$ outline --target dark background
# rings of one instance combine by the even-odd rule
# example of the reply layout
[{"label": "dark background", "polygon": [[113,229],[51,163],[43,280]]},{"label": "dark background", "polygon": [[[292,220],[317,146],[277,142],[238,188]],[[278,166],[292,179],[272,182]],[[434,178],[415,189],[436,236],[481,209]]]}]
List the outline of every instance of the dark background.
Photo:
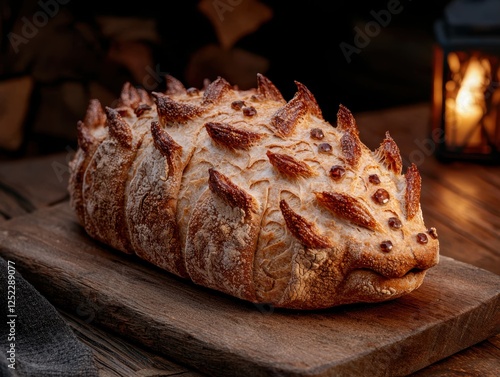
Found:
[{"label": "dark background", "polygon": [[[333,122],[340,102],[356,112],[429,101],[431,94],[433,23],[442,13],[447,1],[442,0],[430,2],[401,0],[398,14],[392,14],[389,22],[347,61],[339,46],[342,41],[355,47],[356,25],[363,30],[367,22],[374,21],[373,12],[387,11],[390,1],[352,1],[348,2],[310,1],[304,2],[260,1],[272,10],[272,17],[255,31],[240,38],[228,52],[216,47],[220,44],[213,23],[198,9],[198,1],[146,1],[134,2],[65,0],[46,24],[26,43],[19,44],[15,52],[8,33],[22,34],[23,18],[30,20],[41,10],[41,4],[56,0],[23,1],[3,0],[1,7],[0,83],[12,77],[27,75],[33,78],[34,84],[23,126],[23,144],[14,151],[2,151],[2,156],[16,157],[54,152],[76,146],[76,121],[82,118],[89,98],[98,97],[104,105],[112,105],[125,81],[157,91],[164,90],[163,74],[168,73],[178,78],[187,86],[202,86],[202,78],[213,79],[220,75],[242,88],[250,85],[248,77],[255,77],[253,70],[265,61],[264,75],[271,79],[288,100],[296,91],[294,79],[306,85],[316,97],[326,119]],[[125,39],[108,35],[98,20],[103,16],[152,21],[154,28],[144,33],[131,22]],[[240,64],[235,51],[255,58],[255,65]],[[207,46],[215,47],[210,55],[199,54]],[[239,1],[219,0],[238,7]],[[0,123],[0,129],[11,125]]]}]

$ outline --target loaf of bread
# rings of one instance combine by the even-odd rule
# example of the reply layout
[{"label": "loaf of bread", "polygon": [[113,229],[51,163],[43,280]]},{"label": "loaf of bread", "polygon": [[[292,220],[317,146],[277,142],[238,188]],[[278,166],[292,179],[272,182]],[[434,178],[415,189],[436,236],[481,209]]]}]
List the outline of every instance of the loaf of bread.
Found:
[{"label": "loaf of bread", "polygon": [[83,121],[78,122],[78,149],[70,165],[69,189],[71,206],[89,236],[125,253],[133,254],[169,272],[198,284],[251,302],[296,309],[320,309],[349,303],[386,301],[412,292],[422,284],[427,270],[439,262],[439,246],[436,229],[425,227],[420,204],[421,176],[413,163],[404,170],[398,146],[388,133],[374,152],[361,143],[355,118],[345,106],[339,106],[336,124],[326,121],[312,93],[301,82],[296,82],[297,93],[287,102],[270,80],[258,73],[255,90],[240,90],[220,77],[203,88],[187,88],[173,76],[167,76],[167,90],[163,93],[146,91],[126,83],[116,108],[102,107],[98,100],[91,100]]}]

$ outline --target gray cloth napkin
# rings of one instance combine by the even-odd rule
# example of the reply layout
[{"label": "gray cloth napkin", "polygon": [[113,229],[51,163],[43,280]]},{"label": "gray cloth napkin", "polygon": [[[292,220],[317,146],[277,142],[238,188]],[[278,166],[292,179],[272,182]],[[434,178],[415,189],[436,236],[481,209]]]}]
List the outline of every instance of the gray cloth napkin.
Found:
[{"label": "gray cloth napkin", "polygon": [[[94,377],[98,375],[92,352],[89,348],[78,340],[73,332],[54,307],[29,283],[22,277],[20,273],[8,267],[7,261],[0,256],[0,377]],[[9,281],[14,279],[8,276],[15,276],[15,292],[9,286]],[[11,299],[15,293],[15,307]],[[9,368],[15,360],[15,369]]]}]

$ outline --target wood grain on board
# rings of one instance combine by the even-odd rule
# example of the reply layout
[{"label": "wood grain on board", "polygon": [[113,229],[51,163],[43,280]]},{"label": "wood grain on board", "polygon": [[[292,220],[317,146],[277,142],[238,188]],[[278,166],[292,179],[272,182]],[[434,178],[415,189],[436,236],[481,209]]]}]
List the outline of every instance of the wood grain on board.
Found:
[{"label": "wood grain on board", "polygon": [[500,276],[476,267],[443,257],[438,265],[429,271],[423,285],[412,293],[394,301],[373,305],[365,304],[351,305],[313,312],[281,310],[253,305],[179,279],[132,256],[119,253],[90,239],[78,224],[69,204],[65,202],[0,224],[0,254],[16,263],[17,269],[57,306],[72,314],[94,322],[174,360],[210,375],[240,376],[245,373],[255,376],[287,375],[294,376],[350,376],[354,375],[393,376],[409,374],[493,335],[500,331]]}]

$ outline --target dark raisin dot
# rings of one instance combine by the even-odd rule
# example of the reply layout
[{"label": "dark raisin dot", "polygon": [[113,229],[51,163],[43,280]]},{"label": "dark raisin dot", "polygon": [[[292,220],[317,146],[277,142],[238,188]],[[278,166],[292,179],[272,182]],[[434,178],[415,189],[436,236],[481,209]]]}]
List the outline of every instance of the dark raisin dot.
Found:
[{"label": "dark raisin dot", "polygon": [[375,185],[381,184],[380,183],[380,179],[378,175],[376,174],[370,174],[368,178],[370,183],[371,183]]},{"label": "dark raisin dot", "polygon": [[194,87],[191,87],[186,90],[186,91],[189,96],[194,96],[199,94],[199,90],[198,89]]},{"label": "dark raisin dot", "polygon": [[139,117],[146,111],[148,111],[152,109],[152,107],[146,104],[141,104],[135,109],[135,113],[137,117]]},{"label": "dark raisin dot", "polygon": [[253,102],[259,102],[260,100],[258,96],[254,94],[252,96],[251,94],[250,100]]},{"label": "dark raisin dot", "polygon": [[428,239],[425,233],[418,233],[417,236],[417,242],[421,244],[427,244],[428,240]]},{"label": "dark raisin dot", "polygon": [[388,222],[389,226],[393,229],[400,229],[402,226],[402,224],[400,220],[396,217],[390,217],[388,220]]},{"label": "dark raisin dot", "polygon": [[231,108],[235,110],[241,110],[245,105],[244,101],[238,100],[237,101],[233,101],[231,104]]},{"label": "dark raisin dot", "polygon": [[381,242],[380,247],[383,252],[390,252],[392,250],[393,246],[392,242],[390,240],[386,240],[386,241]]},{"label": "dark raisin dot", "polygon": [[330,176],[335,180],[340,180],[345,174],[345,168],[339,165],[334,165],[330,170]]},{"label": "dark raisin dot", "polygon": [[332,146],[328,143],[320,143],[318,146],[318,151],[321,153],[330,153],[332,150]]},{"label": "dark raisin dot", "polygon": [[315,139],[320,140],[324,138],[324,134],[322,130],[323,129],[317,128],[313,128],[312,130],[311,128],[310,134],[311,138]]},{"label": "dark raisin dot", "polygon": [[247,106],[249,107],[244,107],[242,110],[244,115],[249,117],[253,116],[257,114],[256,109],[252,106]]},{"label": "dark raisin dot", "polygon": [[428,233],[431,237],[431,238],[435,239],[439,238],[438,237],[437,231],[435,227],[430,227],[432,228],[429,228],[427,232],[428,232]]},{"label": "dark raisin dot", "polygon": [[378,189],[373,195],[372,197],[374,201],[378,204],[385,204],[389,201],[390,197],[389,193],[384,189]]}]

